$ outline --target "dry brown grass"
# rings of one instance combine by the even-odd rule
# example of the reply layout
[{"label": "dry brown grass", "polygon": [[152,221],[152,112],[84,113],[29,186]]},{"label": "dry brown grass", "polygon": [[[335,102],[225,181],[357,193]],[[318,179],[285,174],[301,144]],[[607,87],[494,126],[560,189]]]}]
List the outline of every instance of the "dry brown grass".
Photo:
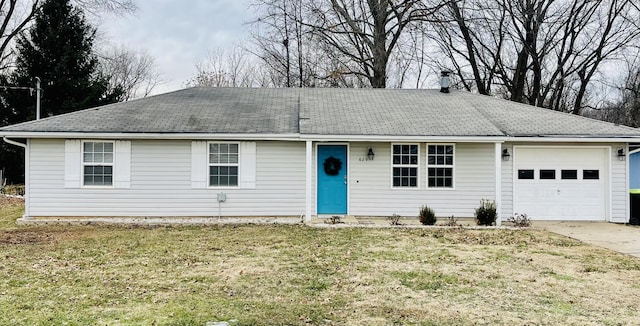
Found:
[{"label": "dry brown grass", "polygon": [[203,325],[208,321],[238,319],[237,325],[274,324],[386,325],[393,324],[450,325],[554,325],[558,324],[591,325],[635,324],[640,318],[637,299],[640,295],[640,260],[582,244],[567,238],[536,230],[498,230],[320,229],[301,226],[247,226],[220,227],[170,227],[140,228],[83,226],[16,227],[0,231],[0,324],[120,324]]}]

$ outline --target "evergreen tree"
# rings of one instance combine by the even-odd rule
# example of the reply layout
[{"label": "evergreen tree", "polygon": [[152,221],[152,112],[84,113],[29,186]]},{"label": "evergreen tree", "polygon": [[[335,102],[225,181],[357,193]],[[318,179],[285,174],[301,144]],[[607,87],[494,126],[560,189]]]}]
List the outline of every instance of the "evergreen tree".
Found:
[{"label": "evergreen tree", "polygon": [[[17,43],[18,54],[15,71],[8,77],[11,84],[18,86],[34,86],[36,76],[40,77],[42,84],[41,117],[66,113],[119,101],[122,95],[121,87],[110,91],[107,78],[101,75],[98,69],[98,61],[93,49],[95,30],[87,23],[81,10],[71,5],[69,0],[46,0],[36,15],[35,22],[26,34],[18,38]],[[35,119],[35,96],[24,91],[12,91],[7,93],[6,100],[14,115],[8,122],[14,123]]]},{"label": "evergreen tree", "polygon": [[[97,58],[93,51],[95,31],[86,21],[83,12],[71,5],[69,0],[46,0],[36,14],[34,25],[17,39],[17,53],[16,68],[7,78],[1,77],[3,85],[9,85],[19,87],[35,87],[35,77],[40,77],[42,90],[41,101],[41,117],[61,114],[120,101],[123,95],[122,87],[109,88],[108,79],[99,72]],[[1,91],[0,114],[0,126],[34,120],[36,115],[36,101],[35,92],[6,89]],[[24,150],[3,144],[0,147],[0,169],[6,168],[6,175],[10,183],[24,183]]]}]

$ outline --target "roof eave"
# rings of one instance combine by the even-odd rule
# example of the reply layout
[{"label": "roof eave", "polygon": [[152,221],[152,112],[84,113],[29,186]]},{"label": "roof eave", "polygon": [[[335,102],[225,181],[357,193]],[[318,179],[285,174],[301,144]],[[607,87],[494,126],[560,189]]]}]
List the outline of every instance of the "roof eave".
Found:
[{"label": "roof eave", "polygon": [[52,132],[30,131],[6,131],[0,130],[0,137],[17,138],[48,139],[157,139],[177,140],[206,139],[217,140],[264,140],[346,142],[446,142],[468,143],[535,142],[627,142],[640,140],[640,135],[529,135],[525,136],[485,135],[454,135],[450,136],[418,135],[333,135],[286,133],[279,134],[249,133],[133,133],[111,132]]},{"label": "roof eave", "polygon": [[41,139],[156,139],[179,140],[201,139],[204,140],[210,139],[223,140],[229,139],[238,140],[299,140],[299,135],[294,133],[272,134],[244,133],[137,133],[115,132],[49,132],[27,131],[4,131],[0,130],[0,137],[22,138]]}]

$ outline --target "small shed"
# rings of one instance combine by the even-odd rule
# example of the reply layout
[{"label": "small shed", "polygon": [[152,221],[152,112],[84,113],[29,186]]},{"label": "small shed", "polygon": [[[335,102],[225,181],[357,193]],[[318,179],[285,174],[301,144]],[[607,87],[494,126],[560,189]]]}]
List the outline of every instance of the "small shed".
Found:
[{"label": "small shed", "polygon": [[637,146],[630,145],[629,162],[629,177],[630,199],[631,210],[629,223],[635,225],[640,225],[640,145],[635,145]]}]

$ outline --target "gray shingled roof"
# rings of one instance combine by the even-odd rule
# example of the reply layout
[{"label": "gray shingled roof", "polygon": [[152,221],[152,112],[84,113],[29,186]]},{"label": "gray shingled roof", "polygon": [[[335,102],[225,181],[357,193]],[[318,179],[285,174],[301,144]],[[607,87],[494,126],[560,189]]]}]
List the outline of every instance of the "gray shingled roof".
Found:
[{"label": "gray shingled roof", "polygon": [[298,94],[294,92],[284,92],[278,89],[242,89],[208,88],[199,88],[186,89],[145,98],[80,111],[15,125],[0,129],[10,131],[79,132],[152,133],[245,133],[268,134],[298,133]]},{"label": "gray shingled roof", "polygon": [[366,135],[393,136],[546,136],[613,137],[640,136],[640,130],[577,116],[461,91],[453,91],[447,94],[434,90],[344,89],[322,89],[212,88],[196,87],[127,102],[114,104],[1,128],[0,135],[16,132],[160,133],[257,134]]}]

